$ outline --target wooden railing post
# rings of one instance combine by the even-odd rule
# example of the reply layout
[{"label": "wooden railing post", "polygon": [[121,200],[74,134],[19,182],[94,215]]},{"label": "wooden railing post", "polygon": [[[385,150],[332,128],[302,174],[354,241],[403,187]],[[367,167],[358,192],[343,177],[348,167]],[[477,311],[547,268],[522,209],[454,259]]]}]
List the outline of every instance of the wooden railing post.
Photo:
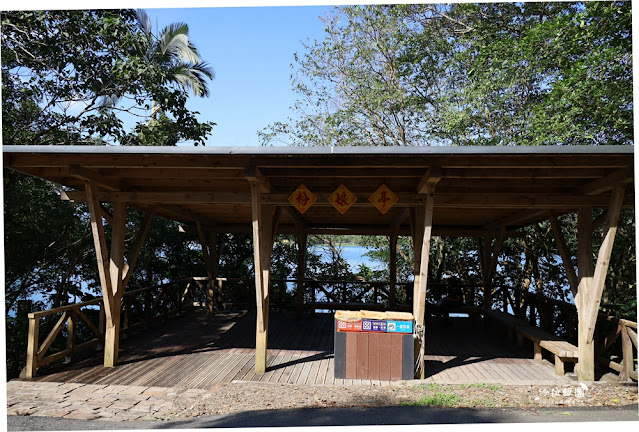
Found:
[{"label": "wooden railing post", "polygon": [[26,377],[27,378],[32,378],[36,377],[37,369],[37,355],[39,343],[39,324],[40,318],[29,314],[29,324],[27,348]]},{"label": "wooden railing post", "polygon": [[223,289],[223,281],[226,279],[222,278],[217,278],[218,290],[218,301],[217,303],[219,308],[222,309],[223,305],[223,299],[222,295]]},{"label": "wooden railing post", "polygon": [[69,352],[65,358],[65,363],[70,363],[73,358],[75,347],[75,328],[77,313],[72,309],[69,313],[69,317],[67,321],[67,338],[66,347]]},{"label": "wooden railing post", "polygon": [[628,326],[621,324],[622,356],[623,354],[622,360],[623,372],[620,374],[619,379],[621,381],[631,381],[630,373],[634,371],[634,363],[633,348],[632,343],[630,337],[628,333]]}]

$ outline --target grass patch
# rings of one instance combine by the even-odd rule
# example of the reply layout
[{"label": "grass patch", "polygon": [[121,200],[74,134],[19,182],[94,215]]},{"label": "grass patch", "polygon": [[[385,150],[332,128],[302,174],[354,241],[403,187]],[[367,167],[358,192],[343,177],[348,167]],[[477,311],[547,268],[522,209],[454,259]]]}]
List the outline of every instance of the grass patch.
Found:
[{"label": "grass patch", "polygon": [[452,389],[451,386],[440,384],[434,383],[430,383],[427,385],[420,385],[419,388],[420,388],[435,392],[440,391],[447,391]]},{"label": "grass patch", "polygon": [[499,390],[503,386],[499,385],[490,384],[482,383],[474,383],[470,384],[462,384],[461,387],[463,389],[473,388],[484,389],[490,389],[491,391],[495,391]]},{"label": "grass patch", "polygon": [[412,406],[423,406],[446,407],[452,407],[456,405],[459,401],[459,397],[454,394],[446,393],[436,393],[438,394],[427,396],[423,396],[418,400],[414,402],[405,402],[401,405]]},{"label": "grass patch", "polygon": [[480,399],[472,400],[470,404],[470,405],[474,407],[495,407],[497,406],[497,402],[495,399],[491,398],[482,398],[484,399]]}]

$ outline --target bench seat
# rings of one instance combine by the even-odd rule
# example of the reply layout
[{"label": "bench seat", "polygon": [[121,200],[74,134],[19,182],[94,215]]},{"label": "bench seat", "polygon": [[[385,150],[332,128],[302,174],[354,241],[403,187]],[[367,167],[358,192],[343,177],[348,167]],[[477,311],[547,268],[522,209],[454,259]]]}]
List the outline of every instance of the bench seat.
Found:
[{"label": "bench seat", "polygon": [[542,350],[543,348],[555,355],[555,370],[558,375],[565,375],[564,362],[578,362],[578,347],[566,341],[539,328],[530,326],[519,328],[518,339],[521,346],[523,343],[522,338],[526,338],[532,341],[534,345],[534,359],[538,361],[542,361]]}]

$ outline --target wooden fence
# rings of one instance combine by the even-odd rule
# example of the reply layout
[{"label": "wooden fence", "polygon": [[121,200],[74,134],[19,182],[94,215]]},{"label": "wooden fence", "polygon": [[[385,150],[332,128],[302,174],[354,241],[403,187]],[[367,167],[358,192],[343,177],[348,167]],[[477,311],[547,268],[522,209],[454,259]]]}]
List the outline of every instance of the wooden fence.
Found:
[{"label": "wooden fence", "polygon": [[[49,310],[30,313],[27,353],[27,364],[22,375],[28,378],[35,376],[38,368],[58,360],[71,361],[78,352],[100,346],[104,339],[104,315],[102,298]],[[125,333],[140,327],[147,329],[159,318],[161,322],[192,308],[206,305],[207,277],[192,277],[160,285],[127,292],[123,295],[121,332]],[[573,304],[549,298],[537,293],[506,287],[497,287],[493,294],[491,307],[500,309],[573,343],[577,343],[577,310]],[[317,310],[355,309],[389,310],[390,282],[379,282],[308,279],[304,281],[304,305],[312,314]],[[596,331],[596,358],[601,365],[619,373],[619,379],[637,378],[636,358],[637,346],[637,323],[603,313],[599,315]],[[218,309],[251,309],[255,307],[254,280],[250,278],[217,278],[215,304]],[[296,306],[295,290],[297,281],[293,279],[271,279],[271,309],[294,310]],[[396,287],[396,310],[412,310],[412,282],[397,282]],[[463,285],[462,289],[466,305],[483,306],[482,285]],[[445,284],[430,284],[427,301],[435,302],[445,294]],[[40,337],[41,321],[46,321],[51,329],[42,342]],[[65,344],[54,343],[59,337],[66,338]]]},{"label": "wooden fence", "polygon": [[[104,341],[104,325],[105,319],[103,298],[97,298],[92,300],[43,311],[28,313],[29,328],[28,333],[26,366],[21,376],[31,378],[36,376],[38,368],[59,360],[69,362],[80,352],[96,347],[101,348]],[[158,318],[163,322],[171,316],[180,315],[183,311],[203,302],[197,301],[206,296],[201,284],[208,278],[188,278],[156,286],[126,292],[122,299],[122,320],[120,332],[125,333],[140,327],[149,328]],[[42,341],[40,329],[50,327],[42,322],[55,323]],[[64,344],[56,343],[61,339],[65,339]],[[200,293],[196,288],[202,288]]]}]

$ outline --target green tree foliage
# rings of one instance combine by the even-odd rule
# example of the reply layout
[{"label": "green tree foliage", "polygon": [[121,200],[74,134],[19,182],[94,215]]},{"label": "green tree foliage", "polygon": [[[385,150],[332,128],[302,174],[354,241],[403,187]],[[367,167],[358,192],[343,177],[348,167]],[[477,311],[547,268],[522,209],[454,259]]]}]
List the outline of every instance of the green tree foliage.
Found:
[{"label": "green tree foliage", "polygon": [[[188,37],[188,27],[184,24],[170,26],[157,36],[150,33],[150,26],[143,27],[137,18],[143,15],[130,10],[99,10],[95,11],[13,11],[1,13],[3,144],[71,144],[172,145],[185,140],[203,144],[214,123],[198,121],[195,113],[184,107],[190,91],[199,96],[208,96],[207,79],[213,78],[211,69],[198,58],[197,51]],[[86,206],[71,205],[60,200],[57,185],[5,169],[4,179],[5,260],[7,329],[8,377],[15,377],[24,365],[26,341],[25,315],[17,315],[18,301],[25,299],[32,300],[31,310],[40,310],[84,300],[100,294],[95,254]],[[205,274],[200,253],[192,238],[178,231],[178,224],[161,218],[155,218],[129,285],[131,289],[154,285],[186,276]],[[143,218],[140,212],[129,210],[125,248],[131,247]],[[126,115],[140,118],[133,130],[125,130],[123,119]],[[152,115],[152,104],[162,108]],[[110,236],[110,228],[106,225],[107,242]]]},{"label": "green tree foliage", "polygon": [[552,3],[544,2],[436,5],[347,6],[338,8],[326,18],[326,37],[305,46],[304,53],[296,55],[297,63],[291,85],[300,96],[290,120],[273,124],[261,133],[262,143],[282,142],[299,145],[555,145],[631,144],[633,139],[632,116],[631,2]]},{"label": "green tree foliage", "polygon": [[[207,95],[203,79],[211,74],[203,63],[176,63],[173,58],[179,55],[171,48],[164,51],[171,58],[151,61],[139,48],[149,46],[149,35],[141,31],[138,26],[135,12],[130,10],[97,10],[93,11],[11,11],[1,13],[2,40],[3,141],[5,145],[18,144],[107,144],[172,145],[185,140],[203,143],[214,123],[197,121],[196,114],[185,107],[187,96],[183,88],[197,89],[199,95]],[[182,25],[171,46],[184,45],[192,47]],[[160,104],[165,115],[155,123],[149,122],[153,102]],[[125,130],[123,116],[142,118],[131,131]],[[191,81],[184,78],[184,74],[191,77]]]}]

